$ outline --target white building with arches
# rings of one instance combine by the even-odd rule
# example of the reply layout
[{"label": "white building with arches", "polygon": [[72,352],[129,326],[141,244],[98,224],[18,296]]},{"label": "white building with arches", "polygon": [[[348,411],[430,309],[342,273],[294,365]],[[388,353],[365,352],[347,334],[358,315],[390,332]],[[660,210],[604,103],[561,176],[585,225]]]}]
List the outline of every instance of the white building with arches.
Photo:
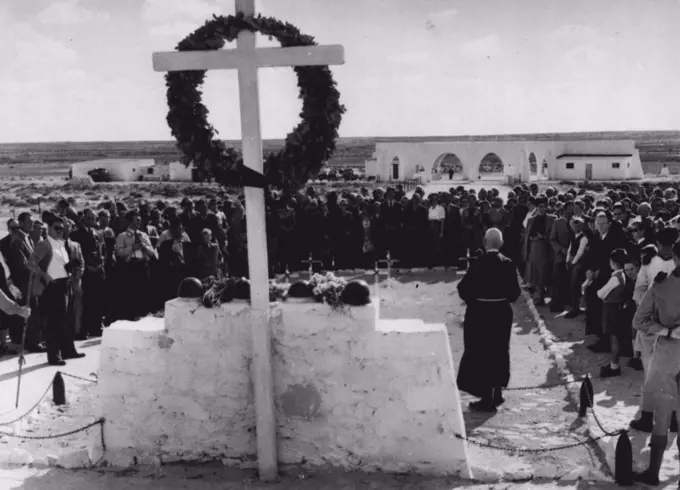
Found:
[{"label": "white building with arches", "polygon": [[[399,181],[418,177],[423,183],[442,178],[441,163],[446,156],[453,155],[459,159],[462,167],[462,173],[454,176],[454,180],[475,181],[486,176],[480,168],[483,161],[490,159],[502,162],[502,172],[488,176],[496,179],[529,182],[534,177],[556,180],[625,180],[642,179],[644,175],[638,151],[633,140],[540,141],[413,141],[377,140],[373,161],[367,161],[367,174],[376,176],[382,181]],[[536,170],[532,173],[530,160],[536,161]]]}]

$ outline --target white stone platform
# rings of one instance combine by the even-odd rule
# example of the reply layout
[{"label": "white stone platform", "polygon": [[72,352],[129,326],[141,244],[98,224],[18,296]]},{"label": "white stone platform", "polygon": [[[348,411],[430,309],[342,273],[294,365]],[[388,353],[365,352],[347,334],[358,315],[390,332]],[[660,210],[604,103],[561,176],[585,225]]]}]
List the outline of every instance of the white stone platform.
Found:
[{"label": "white stone platform", "polygon": [[[453,435],[466,435],[446,327],[442,324],[429,325],[419,320],[377,320],[377,308],[372,305],[334,312],[328,305],[313,303],[273,303],[270,311],[279,463],[311,467],[337,467],[362,470],[403,471],[470,477],[466,443]],[[115,466],[178,461],[222,460],[225,464],[238,467],[256,467],[255,415],[249,366],[251,361],[250,308],[246,302],[233,302],[208,310],[194,300],[177,299],[166,303],[165,318],[147,318],[138,322],[118,322],[106,330],[103,338],[98,388],[100,415],[105,417],[106,461]]]}]

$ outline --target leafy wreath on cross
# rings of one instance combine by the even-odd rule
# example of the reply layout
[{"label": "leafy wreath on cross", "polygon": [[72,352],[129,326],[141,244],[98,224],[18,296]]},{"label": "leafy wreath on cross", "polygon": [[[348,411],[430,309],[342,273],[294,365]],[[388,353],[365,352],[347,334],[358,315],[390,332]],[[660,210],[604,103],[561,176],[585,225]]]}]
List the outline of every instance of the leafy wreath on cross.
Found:
[{"label": "leafy wreath on cross", "polygon": [[[264,163],[264,177],[267,184],[280,189],[295,189],[305,185],[308,179],[316,176],[334,151],[339,128],[345,108],[340,102],[340,95],[328,66],[297,66],[293,68],[297,75],[302,102],[301,121],[287,137],[284,148],[268,155]],[[192,161],[200,173],[210,175],[220,184],[234,186],[244,186],[248,180],[241,154],[216,137],[217,131],[207,120],[209,111],[202,102],[201,89],[207,71],[179,71],[165,74],[169,111],[166,118],[183,156],[182,162],[188,166]],[[233,16],[215,16],[180,42],[175,49],[179,51],[216,50],[223,48],[225,42],[234,42],[241,30],[250,30],[277,39],[282,47],[309,46],[317,44],[312,36],[304,35],[293,25],[259,15],[250,17],[240,13]]]}]

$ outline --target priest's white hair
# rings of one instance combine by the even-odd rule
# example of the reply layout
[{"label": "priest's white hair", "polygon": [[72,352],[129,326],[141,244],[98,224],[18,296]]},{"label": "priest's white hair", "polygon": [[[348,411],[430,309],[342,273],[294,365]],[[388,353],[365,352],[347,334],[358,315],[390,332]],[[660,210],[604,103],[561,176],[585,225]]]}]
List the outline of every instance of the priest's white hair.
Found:
[{"label": "priest's white hair", "polygon": [[499,229],[494,227],[487,230],[484,237],[485,245],[486,250],[493,249],[497,250],[501,248],[503,244],[503,234]]}]

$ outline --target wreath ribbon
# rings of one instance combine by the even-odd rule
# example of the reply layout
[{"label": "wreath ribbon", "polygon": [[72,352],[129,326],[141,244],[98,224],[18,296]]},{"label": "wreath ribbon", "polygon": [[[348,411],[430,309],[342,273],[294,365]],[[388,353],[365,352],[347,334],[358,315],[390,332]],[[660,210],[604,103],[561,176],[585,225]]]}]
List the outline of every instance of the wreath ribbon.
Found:
[{"label": "wreath ribbon", "polygon": [[267,186],[267,181],[265,177],[262,173],[256,171],[242,164],[239,166],[240,182],[241,186],[261,189],[265,189]]}]

